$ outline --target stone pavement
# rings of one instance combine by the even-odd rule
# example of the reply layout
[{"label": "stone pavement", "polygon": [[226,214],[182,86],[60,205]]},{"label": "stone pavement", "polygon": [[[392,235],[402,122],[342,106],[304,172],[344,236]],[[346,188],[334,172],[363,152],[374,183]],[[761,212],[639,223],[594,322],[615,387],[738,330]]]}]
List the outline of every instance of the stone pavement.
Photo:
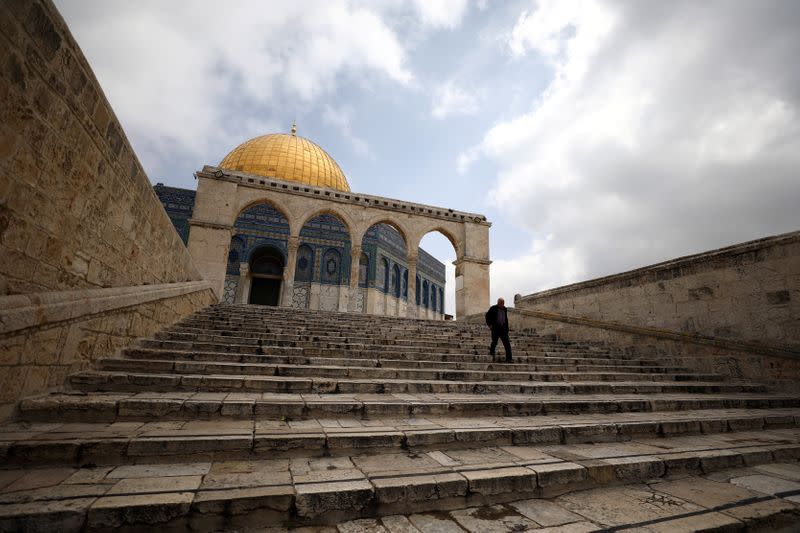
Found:
[{"label": "stone pavement", "polygon": [[705,475],[680,475],[628,485],[578,491],[550,499],[531,499],[446,512],[386,516],[380,519],[361,519],[342,523],[332,527],[286,529],[274,528],[263,531],[304,531],[320,533],[494,533],[520,532],[575,533],[606,531],[657,532],[675,533],[701,531],[797,531],[800,514],[800,464],[793,462],[724,470]]},{"label": "stone pavement", "polygon": [[[477,325],[245,306],[210,306],[88,371],[71,375],[69,389],[23,400],[17,421],[0,426],[0,531],[137,531],[153,528],[169,531],[212,531],[293,526],[355,528],[395,531],[475,530],[500,531],[545,527],[592,528],[678,516],[677,507],[695,514],[682,520],[735,518],[728,511],[698,512],[709,506],[680,493],[669,496],[683,505],[663,504],[670,514],[626,512],[623,503],[690,476],[708,478],[732,468],[750,468],[729,490],[766,490],[782,478],[781,495],[794,490],[780,468],[800,459],[800,397],[769,390],[762,384],[693,372],[689,361],[674,357],[643,357],[606,345],[562,341],[530,331],[514,332],[515,364],[492,362],[486,354],[486,330]],[[589,512],[580,497],[610,501],[606,514]],[[768,515],[798,526],[797,515],[780,510]],[[545,516],[566,516],[566,510],[581,518],[553,525]]]}]

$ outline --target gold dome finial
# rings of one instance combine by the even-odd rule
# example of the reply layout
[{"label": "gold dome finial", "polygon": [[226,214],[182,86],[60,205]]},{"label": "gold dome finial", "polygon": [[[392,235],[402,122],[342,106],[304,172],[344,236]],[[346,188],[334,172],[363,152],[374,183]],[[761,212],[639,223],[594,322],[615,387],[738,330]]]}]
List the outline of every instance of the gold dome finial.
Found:
[{"label": "gold dome finial", "polygon": [[291,129],[291,133],[294,137],[296,134],[297,129],[296,126],[296,122],[293,121],[292,127]]}]

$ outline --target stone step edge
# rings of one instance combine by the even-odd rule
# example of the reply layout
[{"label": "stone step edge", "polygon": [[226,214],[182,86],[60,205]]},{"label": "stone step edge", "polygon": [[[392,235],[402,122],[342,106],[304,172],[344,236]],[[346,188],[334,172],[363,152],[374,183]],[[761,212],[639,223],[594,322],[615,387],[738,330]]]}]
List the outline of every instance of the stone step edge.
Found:
[{"label": "stone step edge", "polygon": [[239,419],[274,420],[282,419],[305,420],[312,418],[347,417],[365,420],[383,417],[451,416],[466,417],[489,416],[536,416],[595,413],[600,414],[649,412],[656,413],[704,409],[775,409],[800,407],[800,397],[767,395],[738,397],[734,395],[719,397],[614,398],[574,397],[538,399],[505,398],[501,396],[476,397],[467,399],[427,399],[409,400],[389,397],[384,400],[359,400],[352,398],[303,399],[299,398],[240,399],[176,398],[109,398],[101,396],[56,394],[24,399],[19,405],[20,417],[28,421],[50,421],[55,416],[64,421],[97,421],[180,420],[206,420]]},{"label": "stone step edge", "polygon": [[[563,376],[576,377],[587,376],[594,381],[613,382],[626,380],[609,378],[625,377],[634,381],[656,381],[689,382],[706,380],[711,382],[731,379],[719,374],[698,372],[634,372],[585,370],[579,371],[562,370],[544,371],[529,371],[510,369],[452,369],[432,367],[420,368],[397,367],[390,364],[378,366],[348,366],[329,364],[256,363],[223,361],[209,361],[133,358],[120,357],[99,359],[97,363],[104,369],[119,370],[148,371],[147,366],[155,366],[159,372],[183,372],[198,373],[190,368],[202,366],[204,371],[215,374],[263,375],[281,377],[349,377],[349,373],[366,374],[370,372],[383,373],[390,372],[399,373],[440,375],[445,374],[481,374],[483,379],[500,376],[526,378],[521,381],[538,381],[531,378],[539,376],[554,378],[543,381],[550,382],[570,382]],[[269,370],[272,372],[233,372],[242,369],[261,370]],[[454,378],[433,376],[429,379],[439,380],[450,380]],[[368,375],[359,375],[354,377],[370,379]],[[320,370],[322,374],[310,374],[314,370]],[[323,372],[342,374],[333,376]],[[297,374],[292,371],[301,371],[305,374]],[[634,376],[650,379],[633,379]],[[395,375],[392,379],[404,379]],[[412,379],[428,379],[426,376]],[[380,379],[388,377],[380,375]]]},{"label": "stone step edge", "polygon": [[126,398],[110,398],[97,395],[66,395],[52,394],[23,400],[19,407],[20,419],[28,421],[50,421],[55,417],[63,421],[117,421],[254,419],[259,420],[306,420],[312,418],[347,417],[366,420],[384,417],[450,416],[465,417],[495,416],[499,417],[646,412],[658,413],[690,410],[787,408],[800,407],[800,397],[766,395],[758,397],[738,396],[702,398],[620,398],[608,397],[529,399],[494,397],[458,400],[454,399],[407,400],[390,397],[385,400],[327,399],[276,398],[270,399],[140,398],[135,396]]},{"label": "stone step edge", "polygon": [[[452,367],[457,370],[470,370],[459,365],[479,365],[488,366],[493,365],[499,368],[524,371],[541,366],[557,366],[586,367],[587,371],[597,368],[607,371],[613,371],[618,369],[647,371],[692,372],[692,368],[675,366],[652,366],[629,364],[592,363],[579,359],[580,363],[521,363],[516,360],[511,363],[502,362],[502,355],[494,362],[487,355],[480,355],[486,362],[470,361],[445,361],[414,359],[401,359],[378,357],[351,357],[284,354],[247,354],[223,352],[170,350],[157,348],[129,347],[122,350],[121,357],[135,359],[161,358],[165,360],[207,362],[243,362],[240,358],[259,359],[265,364],[288,364],[303,365],[334,361],[340,366],[359,366],[369,362],[383,367],[385,363],[392,368],[434,368],[427,366],[413,366],[412,363],[431,365],[438,364],[445,368]],[[288,362],[289,359],[295,359],[300,362]],[[276,363],[269,362],[276,359],[282,360]],[[558,360],[572,358],[552,358]],[[472,358],[479,357],[473,353]],[[343,362],[354,363],[347,365]]]},{"label": "stone step edge", "polygon": [[[322,355],[326,350],[318,349],[322,353],[306,354],[306,350],[290,347],[272,348],[265,353],[200,350],[181,350],[166,348],[132,346],[122,350],[122,354],[146,353],[150,352],[183,355],[262,357],[294,357],[324,359],[344,359],[344,355],[336,350],[334,355]],[[488,353],[409,354],[407,358],[397,358],[397,354],[406,352],[365,352],[363,353],[350,353],[347,358],[352,360],[383,361],[436,362],[456,364],[472,364],[484,362],[486,364],[501,364],[504,354],[497,356],[498,361],[492,361]],[[512,365],[526,365],[537,364],[538,359],[544,362],[549,361],[553,364],[570,364],[563,361],[575,361],[575,364],[588,365],[615,366],[646,369],[655,368],[673,368],[690,369],[690,367],[673,365],[652,365],[643,363],[656,363],[664,360],[583,357],[578,356],[522,355],[516,354]],[[448,360],[454,358],[468,358],[462,361]],[[422,354],[429,358],[421,358]]]},{"label": "stone step edge", "polygon": [[800,444],[774,445],[704,449],[686,452],[604,458],[589,460],[520,461],[505,466],[438,469],[420,472],[303,483],[281,483],[251,487],[150,491],[108,496],[98,495],[34,501],[24,504],[0,505],[0,531],[24,530],[27,524],[36,524],[41,530],[74,531],[116,528],[161,527],[201,531],[291,523],[297,525],[324,525],[359,518],[453,509],[500,503],[529,498],[547,498],[578,490],[630,484],[677,475],[708,474],[725,469],[800,460]]},{"label": "stone step edge", "polygon": [[800,428],[800,414],[776,416],[721,416],[699,420],[695,418],[628,422],[558,424],[508,428],[484,427],[409,429],[380,429],[362,430],[339,428],[291,431],[284,428],[218,433],[199,432],[195,434],[74,439],[75,438],[9,441],[0,443],[0,463],[3,467],[46,464],[65,465],[112,465],[145,460],[195,460],[199,457],[212,457],[217,460],[238,458],[245,459],[280,457],[308,457],[339,456],[400,450],[418,452],[447,449],[466,449],[491,446],[551,445],[629,441],[635,439],[780,429]]},{"label": "stone step edge", "polygon": [[757,383],[701,382],[605,382],[599,381],[573,382],[518,381],[431,380],[303,377],[253,375],[249,376],[188,374],[151,372],[85,371],[68,376],[71,389],[89,392],[195,391],[214,392],[274,392],[319,393],[442,393],[449,392],[482,394],[488,392],[524,393],[533,394],[557,392],[563,394],[653,393],[676,392],[703,394],[711,392],[765,392],[767,386]]}]

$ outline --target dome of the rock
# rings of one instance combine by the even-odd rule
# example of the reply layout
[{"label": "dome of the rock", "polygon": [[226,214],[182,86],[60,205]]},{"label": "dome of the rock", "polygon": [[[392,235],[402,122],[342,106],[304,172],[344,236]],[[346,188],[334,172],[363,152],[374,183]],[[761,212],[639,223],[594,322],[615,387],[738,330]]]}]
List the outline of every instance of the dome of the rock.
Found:
[{"label": "dome of the rock", "polygon": [[311,185],[346,191],[351,191],[344,173],[334,159],[318,145],[307,139],[296,135],[293,128],[293,134],[268,134],[251,139],[239,145],[227,155],[219,164],[220,168]]}]

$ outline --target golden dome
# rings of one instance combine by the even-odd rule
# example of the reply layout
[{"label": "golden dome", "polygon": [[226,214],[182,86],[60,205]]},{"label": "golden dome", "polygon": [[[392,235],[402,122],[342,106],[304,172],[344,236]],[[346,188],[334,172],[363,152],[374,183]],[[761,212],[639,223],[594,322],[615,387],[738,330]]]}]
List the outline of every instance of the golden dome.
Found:
[{"label": "golden dome", "polygon": [[254,138],[243,143],[230,152],[219,164],[220,168],[242,172],[339,190],[350,191],[349,185],[341,169],[331,156],[320,147],[307,139],[297,136],[293,126],[293,134],[268,134]]}]

